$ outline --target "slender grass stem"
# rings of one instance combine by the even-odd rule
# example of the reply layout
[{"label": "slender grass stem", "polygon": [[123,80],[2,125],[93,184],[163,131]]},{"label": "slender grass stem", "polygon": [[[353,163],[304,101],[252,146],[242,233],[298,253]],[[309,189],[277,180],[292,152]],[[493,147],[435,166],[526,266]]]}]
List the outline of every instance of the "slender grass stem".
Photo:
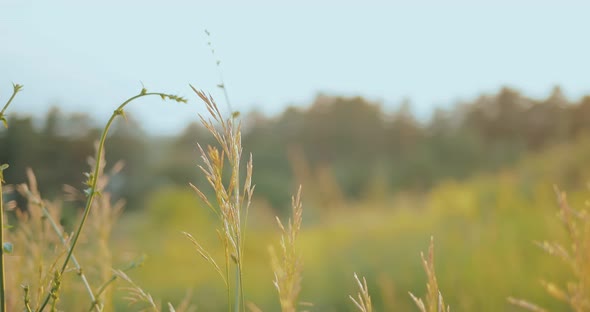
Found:
[{"label": "slender grass stem", "polygon": [[[61,230],[43,203],[39,199],[35,198],[31,192],[27,190],[27,196],[32,203],[40,207],[43,215],[49,222],[53,230],[59,238],[62,244],[65,248],[69,249],[67,241]],[[97,300],[96,299],[86,276],[83,272],[81,266],[78,261],[74,254],[72,254],[71,260],[75,267],[82,281],[89,296],[93,303],[93,308],[98,312],[102,311],[98,305],[96,305]]]},{"label": "slender grass stem", "polygon": [[231,288],[229,278],[230,275],[229,270],[229,256],[230,255],[226,254],[226,280],[228,281],[227,286],[227,296],[228,312],[231,312],[232,310],[231,299]]},{"label": "slender grass stem", "polygon": [[239,312],[240,310],[240,290],[239,285],[241,281],[240,280],[240,272],[239,263],[236,267],[236,271],[235,278],[236,282],[235,283],[236,290],[235,291],[235,296],[234,300],[235,304],[234,309],[235,312]]},{"label": "slender grass stem", "polygon": [[30,306],[30,301],[29,294],[30,288],[28,285],[24,285],[23,287],[24,293],[24,301],[25,311],[27,312],[31,312],[33,311]]},{"label": "slender grass stem", "polygon": [[[9,167],[3,164],[0,167],[0,243],[1,247],[0,248],[0,312],[7,312],[6,293],[5,273],[4,250],[4,213],[3,200],[2,183],[4,183],[3,176],[3,170]],[[13,84],[13,92],[11,96],[0,112],[0,121],[7,127],[7,122],[4,114],[8,107],[15,97],[18,92],[22,89],[22,85],[17,84]]]},{"label": "slender grass stem", "polygon": [[0,270],[1,274],[0,289],[0,311],[5,312],[7,307],[6,303],[5,288],[5,275],[4,252],[4,238],[3,234],[4,230],[4,219],[3,194],[2,185],[3,181],[2,177],[2,173],[0,171],[0,243],[2,244],[2,248],[0,250]]},{"label": "slender grass stem", "polygon": [[[115,272],[111,277],[100,286],[94,296],[98,299],[106,289],[120,277]],[[133,269],[138,267],[139,266],[143,263],[143,256],[141,259],[133,262],[131,264],[124,268],[119,271],[121,272],[126,272]],[[96,300],[92,302],[90,307],[88,311],[91,312],[94,308],[94,307],[98,305],[99,302],[100,301]]]},{"label": "slender grass stem", "polygon": [[[238,305],[241,305],[241,310],[245,312],[245,303],[243,287],[243,273],[241,261],[240,259],[237,268],[237,277],[239,282],[239,286],[238,293],[239,291],[239,296],[237,300]],[[239,311],[238,307],[237,309],[236,307],[236,311]],[[241,298],[241,303],[240,301]]]},{"label": "slender grass stem", "polygon": [[[73,236],[71,245],[66,256],[59,272],[60,275],[64,273],[71,258],[80,236],[82,230],[88,217],[91,207],[95,197],[99,192],[97,188],[99,177],[100,164],[104,150],[104,147],[109,130],[116,117],[121,116],[125,117],[123,108],[136,99],[143,97],[156,95],[159,96],[163,99],[167,98],[179,102],[186,102],[186,99],[173,95],[161,93],[149,93],[144,89],[142,89],[141,93],[128,99],[119,106],[112,114],[103,130],[99,143],[95,158],[96,163],[93,174],[89,176],[87,193],[87,198],[83,214],[78,226]],[[38,310],[39,311],[43,311],[49,302],[52,294],[48,294]]]},{"label": "slender grass stem", "polygon": [[[242,226],[238,223],[237,244],[237,266],[236,277],[237,281],[236,286],[236,301],[235,312],[245,311],[245,307],[243,287],[242,259],[242,242],[241,238],[242,230]],[[235,187],[234,194],[235,206],[239,214],[241,208],[240,191],[239,167],[240,165],[240,154],[239,147],[234,146],[234,158],[233,165],[235,180]],[[235,128],[230,131],[234,131],[234,135],[236,135],[235,131],[239,131]],[[242,222],[240,217],[237,222]]]},{"label": "slender grass stem", "polygon": [[[92,302],[96,302],[97,299],[95,297],[91,287],[86,276],[83,272],[82,268],[74,254],[72,252],[71,260],[75,267],[79,275]],[[49,220],[51,226],[54,231],[59,237],[62,244],[67,248],[69,248],[66,240],[61,231],[45,207],[42,207],[42,212],[45,217]],[[102,311],[98,306],[95,306],[97,312]]]},{"label": "slender grass stem", "polygon": [[[96,293],[96,297],[100,299],[100,295],[107,289],[109,285],[115,282],[118,277],[116,275],[112,275],[110,279],[106,281],[103,285],[100,286]],[[94,308],[98,306],[98,301],[96,300],[94,300],[91,305],[90,309],[88,310],[89,312],[93,310]]]}]

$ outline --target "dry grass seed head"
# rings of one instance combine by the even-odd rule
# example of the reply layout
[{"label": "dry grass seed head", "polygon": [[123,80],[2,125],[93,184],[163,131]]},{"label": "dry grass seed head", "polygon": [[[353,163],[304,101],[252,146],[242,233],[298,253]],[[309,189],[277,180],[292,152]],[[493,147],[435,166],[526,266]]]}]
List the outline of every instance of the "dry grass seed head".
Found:
[{"label": "dry grass seed head", "polygon": [[[21,184],[16,186],[16,190],[27,199],[27,206],[23,209],[15,209],[16,222],[15,227],[6,232],[6,240],[12,242],[15,247],[14,253],[6,258],[6,270],[12,273],[7,275],[7,302],[8,310],[15,310],[20,309],[22,302],[22,284],[27,285],[27,293],[30,305],[35,306],[44,292],[49,289],[53,279],[56,262],[64,254],[65,250],[58,236],[49,224],[48,218],[43,212],[43,207],[47,208],[48,216],[57,221],[61,218],[61,204],[43,200],[37,186],[36,177],[31,169],[27,169],[28,184]],[[63,227],[58,229],[63,232]]]},{"label": "dry grass seed head", "polygon": [[[241,127],[240,122],[236,124],[234,118],[225,119],[211,96],[190,86],[206,105],[209,114],[209,118],[199,115],[203,125],[212,135],[220,147],[208,146],[205,150],[201,145],[197,145],[203,162],[199,167],[215,194],[217,207],[214,207],[201,190],[195,186],[191,185],[201,199],[218,216],[220,224],[217,230],[225,252],[225,268],[223,272],[213,259],[197,241],[189,235],[185,234],[193,243],[196,247],[198,252],[205,260],[213,265],[216,271],[221,272],[229,292],[229,267],[232,261],[237,265],[237,292],[242,298],[235,303],[243,307],[244,302],[242,285],[244,233],[243,226],[247,221],[242,215],[243,209],[247,215],[254,188],[251,184],[252,170],[252,157],[246,166],[247,171],[243,191],[240,190],[240,162],[242,154]],[[229,180],[224,184],[224,167],[227,161],[229,165],[230,175]]]},{"label": "dry grass seed head", "polygon": [[276,219],[281,232],[281,237],[280,244],[282,253],[280,258],[272,247],[270,248],[271,262],[275,277],[273,283],[278,292],[282,312],[295,312],[298,304],[298,299],[301,289],[302,274],[303,266],[301,258],[297,253],[296,244],[296,239],[301,228],[302,218],[301,188],[300,186],[297,195],[292,197],[292,216],[285,227],[278,217]]},{"label": "dry grass seed head", "polygon": [[410,293],[411,297],[420,310],[422,312],[450,312],[450,307],[445,305],[442,294],[440,291],[435,271],[434,254],[434,238],[431,237],[428,253],[428,257],[424,257],[424,253],[421,253],[421,258],[424,269],[427,275],[427,293],[426,302]]},{"label": "dry grass seed head", "polygon": [[147,308],[142,309],[142,311],[151,311],[158,312],[161,310],[160,305],[155,302],[153,298],[150,294],[146,292],[139,286],[126,274],[121,270],[113,270],[114,274],[122,280],[127,282],[131,286],[123,288],[127,291],[127,295],[123,298],[128,301],[130,305],[136,305],[142,303],[149,305]]},{"label": "dry grass seed head", "polygon": [[[569,304],[573,311],[586,311],[590,310],[590,264],[590,223],[590,219],[586,210],[576,210],[569,206],[567,199],[567,195],[556,187],[554,187],[557,199],[559,211],[558,215],[567,233],[569,241],[569,249],[556,242],[547,242],[537,243],[544,251],[559,258],[570,267],[575,280],[568,282],[565,289],[553,283],[545,281],[541,281],[542,286],[549,295],[563,302]],[[538,306],[525,300],[509,297],[507,302],[531,311],[546,311]]]},{"label": "dry grass seed head", "polygon": [[356,273],[354,273],[354,277],[357,284],[359,288],[359,293],[358,291],[356,300],[351,294],[349,297],[358,309],[362,312],[371,312],[373,311],[371,299],[368,289],[367,283],[365,278],[363,277],[361,281]]}]

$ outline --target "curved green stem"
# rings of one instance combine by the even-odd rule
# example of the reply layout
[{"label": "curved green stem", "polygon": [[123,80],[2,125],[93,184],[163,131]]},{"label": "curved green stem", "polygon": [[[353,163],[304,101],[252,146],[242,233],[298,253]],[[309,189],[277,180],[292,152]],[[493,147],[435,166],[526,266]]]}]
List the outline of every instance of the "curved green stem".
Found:
[{"label": "curved green stem", "polygon": [[[87,184],[88,187],[87,198],[83,214],[81,219],[72,239],[71,245],[66,256],[59,272],[60,274],[64,273],[71,258],[81,233],[89,214],[94,198],[99,192],[97,189],[101,159],[103,155],[105,142],[111,126],[116,117],[120,115],[125,117],[123,109],[131,102],[142,97],[155,95],[159,96],[163,99],[167,98],[179,102],[187,102],[184,98],[173,95],[161,93],[149,93],[144,89],[142,89],[141,93],[128,99],[119,106],[112,114],[103,130],[99,143],[95,158],[96,163],[93,174],[89,176]],[[48,294],[40,307],[37,311],[43,311],[49,302],[50,298],[50,294]]]},{"label": "curved green stem", "polygon": [[11,96],[3,108],[0,112],[0,116],[2,116],[5,112],[8,107],[16,95],[17,93],[21,91],[23,86],[18,84],[13,84],[13,92]]}]

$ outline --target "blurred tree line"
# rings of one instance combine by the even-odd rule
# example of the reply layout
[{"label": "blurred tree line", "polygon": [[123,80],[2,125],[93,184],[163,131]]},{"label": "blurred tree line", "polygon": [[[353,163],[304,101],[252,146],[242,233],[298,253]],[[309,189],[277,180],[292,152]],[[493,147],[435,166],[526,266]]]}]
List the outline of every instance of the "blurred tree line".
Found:
[{"label": "blurred tree line", "polygon": [[[382,104],[361,98],[332,97],[319,95],[309,108],[288,107],[280,116],[268,117],[259,112],[251,112],[243,117],[245,152],[254,154],[256,191],[258,197],[265,198],[276,208],[281,208],[286,204],[295,185],[316,176],[317,172],[328,172],[337,188],[345,198],[356,199],[371,195],[377,189],[387,193],[402,191],[423,192],[445,178],[463,179],[478,172],[497,169],[512,164],[528,152],[535,152],[556,143],[572,140],[590,128],[590,95],[571,103],[557,86],[546,100],[529,98],[510,88],[504,88],[492,95],[483,95],[471,101],[458,103],[449,109],[436,108],[428,121],[419,121],[412,112],[411,103],[405,100],[394,112],[386,111]],[[0,163],[9,163],[11,167],[5,173],[5,180],[11,183],[22,183],[25,179],[25,167],[32,167],[36,172],[41,191],[49,197],[59,194],[64,183],[80,188],[84,179],[82,172],[88,171],[87,158],[95,153],[93,145],[100,135],[99,123],[84,114],[64,114],[55,108],[48,112],[43,122],[34,122],[32,117],[12,115],[9,121],[10,128],[0,131]],[[150,190],[165,184],[205,183],[196,165],[200,163],[195,143],[211,144],[211,136],[197,123],[190,124],[177,137],[149,137],[135,121],[116,123],[106,147],[108,163],[112,166],[116,160],[125,160],[125,169],[113,179],[110,192],[128,199],[130,208],[140,208]]]}]

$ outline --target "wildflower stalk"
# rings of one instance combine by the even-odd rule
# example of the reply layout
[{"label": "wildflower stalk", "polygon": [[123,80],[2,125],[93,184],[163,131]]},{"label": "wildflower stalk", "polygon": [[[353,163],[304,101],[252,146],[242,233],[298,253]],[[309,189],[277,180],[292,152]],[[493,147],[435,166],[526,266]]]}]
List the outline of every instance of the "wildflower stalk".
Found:
[{"label": "wildflower stalk", "polygon": [[[3,176],[3,171],[8,168],[8,164],[2,164],[0,167],[0,242],[1,246],[0,251],[0,311],[3,312],[7,311],[6,295],[5,270],[4,253],[5,255],[4,232],[4,218],[3,195],[2,184],[4,183]],[[8,124],[4,114],[10,104],[18,92],[22,89],[22,85],[17,84],[13,84],[13,92],[11,96],[0,112],[0,120],[4,125],[7,129]]]},{"label": "wildflower stalk", "polygon": [[[148,93],[144,87],[139,94],[128,99],[124,102],[114,111],[103,130],[99,143],[95,158],[96,162],[93,174],[87,174],[88,179],[85,184],[89,187],[85,191],[87,198],[83,214],[76,230],[74,233],[71,244],[61,267],[59,271],[60,275],[64,273],[68,264],[71,259],[81,233],[87,219],[95,196],[100,193],[97,191],[98,177],[100,168],[100,164],[104,150],[104,147],[107,136],[111,126],[115,119],[119,116],[125,117],[124,109],[128,104],[137,99],[148,96],[159,96],[164,100],[169,99],[177,102],[186,103],[185,99],[175,95],[160,93]],[[52,294],[48,294],[38,310],[42,312],[49,302]]]}]

